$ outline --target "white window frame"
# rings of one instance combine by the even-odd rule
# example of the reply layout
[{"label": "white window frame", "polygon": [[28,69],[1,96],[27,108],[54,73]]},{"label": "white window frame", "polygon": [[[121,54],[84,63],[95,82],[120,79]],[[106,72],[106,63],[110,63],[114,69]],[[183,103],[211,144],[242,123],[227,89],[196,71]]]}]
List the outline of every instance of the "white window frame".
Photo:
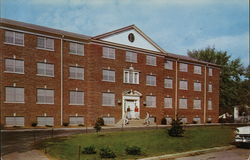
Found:
[{"label": "white window frame", "polygon": [[188,72],[188,64],[184,63],[180,63],[179,66],[179,71],[182,72]]},{"label": "white window frame", "polygon": [[[55,69],[54,64],[41,62],[38,62],[37,65],[37,75],[39,76],[54,77],[55,76],[54,73],[55,73],[54,69],[54,67]],[[39,64],[43,65],[43,69],[44,73],[39,73],[39,66],[38,68]],[[51,75],[49,74],[50,72],[49,73],[49,68],[52,69],[52,74]]]},{"label": "white window frame", "polygon": [[208,84],[208,92],[212,92],[213,91],[213,87],[212,84]]},{"label": "white window frame", "polygon": [[132,84],[139,84],[139,72],[138,71],[128,70],[124,70],[124,78],[123,82],[125,83]]},{"label": "white window frame", "polygon": [[192,121],[194,121],[198,124],[202,123],[201,122],[201,118],[200,117],[196,117],[192,119],[194,120]]},{"label": "white window frame", "polygon": [[69,54],[79,55],[80,56],[84,56],[84,45],[79,43],[70,42],[69,45]]},{"label": "white window frame", "polygon": [[211,68],[208,69],[208,74],[209,76],[213,76],[213,69]]},{"label": "white window frame", "polygon": [[[23,127],[25,123],[25,118],[22,116],[6,116],[5,119],[5,125],[6,127],[19,126]],[[13,124],[7,124],[11,121],[13,121]]]},{"label": "white window frame", "polygon": [[194,65],[194,74],[202,74],[201,69],[202,69],[201,66],[198,66]]},{"label": "white window frame", "polygon": [[156,76],[154,75],[146,75],[146,85],[149,86],[156,86],[157,82],[156,81]]},{"label": "white window frame", "polygon": [[84,105],[84,92],[82,91],[70,91],[69,94],[69,105]]},{"label": "white window frame", "polygon": [[83,116],[69,116],[69,125],[74,126],[80,125],[84,125],[84,120],[85,120]]},{"label": "white window frame", "polygon": [[132,52],[128,51],[126,51],[126,62],[138,63],[137,62],[137,53]]},{"label": "white window frame", "polygon": [[[5,60],[5,71],[3,71],[9,73],[24,74],[24,60],[13,59],[7,58]],[[14,64],[7,64],[7,61],[10,61]],[[21,66],[18,66],[18,63],[22,63]],[[21,70],[23,71],[18,71],[20,68],[17,67],[21,67]],[[12,71],[7,69],[10,68],[12,69]]]},{"label": "white window frame", "polygon": [[[20,46],[24,46],[24,34],[19,32],[9,31],[5,31],[5,37],[4,43],[7,44],[15,45]],[[12,34],[11,38],[13,39],[13,42],[7,41],[7,34],[6,36],[7,33],[11,33]],[[16,42],[18,41],[18,36],[18,35],[21,36],[21,39],[19,39],[20,40],[23,42],[21,43]]]},{"label": "white window frame", "polygon": [[194,91],[201,91],[201,83],[199,82],[194,82]]},{"label": "white window frame", "polygon": [[103,49],[102,54],[103,52],[102,57],[104,58],[111,59],[115,59],[116,58],[115,55],[116,57],[115,53],[115,49],[113,48],[105,47],[101,48]]},{"label": "white window frame", "polygon": [[173,101],[172,97],[165,97],[164,100],[164,108],[173,108],[173,103],[172,103]]},{"label": "white window frame", "polygon": [[146,107],[155,108],[156,108],[156,96],[146,96]]},{"label": "white window frame", "polygon": [[[55,46],[54,45],[54,39],[45,37],[37,37],[37,49],[41,49],[45,50],[54,51]],[[39,39],[44,41],[43,44],[43,46],[39,46]],[[52,45],[51,49],[48,45],[50,43],[48,41],[52,42],[51,43],[51,47]]]},{"label": "white window frame", "polygon": [[[49,116],[49,117],[38,116],[37,119],[37,126],[48,126],[46,125],[50,126],[54,126],[54,117]],[[47,122],[51,122],[51,124],[49,123]],[[38,123],[41,122],[43,123]]]},{"label": "white window frame", "polygon": [[[80,80],[84,80],[84,69],[85,68],[81,67],[70,66],[69,69],[69,78],[72,79]],[[70,72],[74,70],[76,72]],[[76,76],[73,76],[74,75]],[[80,75],[82,76],[79,76]]]},{"label": "white window frame", "polygon": [[[54,104],[55,98],[54,90],[52,89],[46,89],[38,88],[37,91],[37,104]],[[48,99],[49,95],[48,97],[48,93],[51,94],[52,94],[52,102],[49,102]],[[43,97],[44,101],[39,101],[39,96],[42,97]],[[44,95],[41,96],[42,93]],[[40,95],[39,94],[40,91]]]},{"label": "white window frame", "polygon": [[179,101],[179,109],[187,109],[188,107],[188,99],[186,98],[180,98]]},{"label": "white window frame", "polygon": [[5,87],[5,103],[25,103],[25,92],[24,88],[20,87]]},{"label": "white window frame", "polygon": [[104,123],[104,125],[114,125],[115,123],[115,117],[103,117]]},{"label": "white window frame", "polygon": [[194,99],[193,102],[193,109],[201,109],[201,100],[199,99]]},{"label": "white window frame", "polygon": [[103,76],[102,80],[108,82],[115,82],[116,79],[115,72],[114,70],[104,69],[102,71],[102,78]]},{"label": "white window frame", "polygon": [[146,58],[146,65],[155,66],[157,66],[157,58],[155,56],[147,55]]},{"label": "white window frame", "polygon": [[208,100],[208,108],[207,106],[208,110],[212,110],[213,106],[212,105],[212,100]]},{"label": "white window frame", "polygon": [[173,70],[173,61],[167,60],[164,64],[164,68],[169,70]]},{"label": "white window frame", "polygon": [[173,79],[171,78],[165,78],[164,81],[164,88],[167,88],[172,89],[173,87]]},{"label": "white window frame", "polygon": [[110,106],[114,107],[115,105],[115,94],[113,93],[102,93],[102,106]]},{"label": "white window frame", "polygon": [[179,83],[179,89],[182,90],[188,90],[188,81],[186,80],[180,80]]}]

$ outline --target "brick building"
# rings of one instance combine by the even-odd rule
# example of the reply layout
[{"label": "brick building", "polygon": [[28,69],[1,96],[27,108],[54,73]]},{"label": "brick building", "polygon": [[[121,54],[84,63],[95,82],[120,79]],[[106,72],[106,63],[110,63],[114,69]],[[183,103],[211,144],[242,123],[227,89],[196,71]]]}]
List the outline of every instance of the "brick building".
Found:
[{"label": "brick building", "polygon": [[[83,35],[25,23],[6,19],[0,19],[0,49],[1,54],[0,61],[1,67],[0,74],[1,88],[0,92],[1,104],[1,124],[5,126],[23,126],[30,127],[32,123],[37,122],[39,126],[50,125],[59,127],[66,123],[73,125],[85,124],[89,126],[94,124],[98,117],[103,117],[106,124],[112,124],[119,123],[124,117],[144,119],[148,112],[150,116],[150,120],[160,124],[162,119],[166,118],[168,123],[178,114],[182,119],[184,123],[191,123],[195,120],[199,123],[205,123],[209,121],[217,122],[219,111],[219,78],[220,70],[217,65],[193,59],[189,57],[170,53],[163,50],[139,29],[133,25],[93,37]],[[137,105],[138,112],[134,112]],[[129,115],[125,114],[130,110]]]}]

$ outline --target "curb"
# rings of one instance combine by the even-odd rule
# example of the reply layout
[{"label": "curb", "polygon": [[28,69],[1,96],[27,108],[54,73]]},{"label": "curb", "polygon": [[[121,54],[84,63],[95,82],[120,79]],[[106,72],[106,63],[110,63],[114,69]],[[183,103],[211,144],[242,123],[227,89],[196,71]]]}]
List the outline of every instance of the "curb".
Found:
[{"label": "curb", "polygon": [[178,158],[182,157],[191,156],[207,153],[212,152],[224,150],[229,150],[235,148],[235,146],[231,145],[229,146],[217,147],[205,149],[197,150],[193,151],[189,151],[180,153],[170,154],[159,156],[145,158],[139,159],[137,160],[164,160]]}]

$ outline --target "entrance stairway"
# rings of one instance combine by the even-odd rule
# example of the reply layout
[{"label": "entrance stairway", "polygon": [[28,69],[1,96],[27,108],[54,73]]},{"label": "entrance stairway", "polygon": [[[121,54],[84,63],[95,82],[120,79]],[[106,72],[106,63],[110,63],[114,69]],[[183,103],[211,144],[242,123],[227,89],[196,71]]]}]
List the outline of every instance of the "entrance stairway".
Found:
[{"label": "entrance stairway", "polygon": [[[133,119],[131,120],[128,121],[128,124],[124,125],[123,127],[137,127],[148,126],[146,125],[145,124],[145,120],[143,119],[135,120],[137,119]],[[115,126],[120,127],[122,126],[122,124],[123,120],[121,119],[118,123],[117,122]],[[156,124],[151,122],[149,125],[152,126],[152,125],[156,125]]]}]

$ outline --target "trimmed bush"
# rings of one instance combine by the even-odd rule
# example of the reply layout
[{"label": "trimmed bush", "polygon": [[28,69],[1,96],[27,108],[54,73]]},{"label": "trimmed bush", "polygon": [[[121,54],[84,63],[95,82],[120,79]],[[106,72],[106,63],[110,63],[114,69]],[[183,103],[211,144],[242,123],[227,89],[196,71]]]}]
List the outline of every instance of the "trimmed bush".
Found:
[{"label": "trimmed bush", "polygon": [[105,147],[100,149],[100,153],[99,153],[101,158],[115,158],[116,156],[114,152],[108,147]]},{"label": "trimmed bush", "polygon": [[78,124],[79,127],[83,127],[85,125],[82,124]]},{"label": "trimmed bush", "polygon": [[65,127],[69,125],[69,123],[68,122],[64,122],[63,125],[64,127],[65,125]]},{"label": "trimmed bush", "polygon": [[183,136],[184,132],[183,126],[181,125],[182,123],[181,124],[181,119],[178,118],[178,116],[176,120],[174,119],[171,125],[173,126],[168,130],[167,129],[169,136],[177,137],[179,137]]},{"label": "trimmed bush", "polygon": [[102,117],[100,117],[97,119],[97,123],[101,124],[100,125],[100,126],[104,126],[104,121]]},{"label": "trimmed bush", "polygon": [[193,124],[197,124],[197,121],[193,120],[192,122]]},{"label": "trimmed bush", "polygon": [[34,121],[31,125],[32,127],[36,127],[37,125],[36,121],[35,123]]},{"label": "trimmed bush", "polygon": [[86,146],[88,147],[84,147],[82,153],[87,154],[96,154],[96,150],[94,146]]},{"label": "trimmed bush", "polygon": [[125,149],[125,150],[128,155],[141,155],[142,153],[141,152],[141,148],[137,146],[130,146]]},{"label": "trimmed bush", "polygon": [[162,118],[161,123],[162,125],[166,125],[167,123],[166,118]]},{"label": "trimmed bush", "polygon": [[97,122],[96,121],[94,128],[95,129],[97,133],[101,131],[101,129],[102,129],[100,124]]}]

